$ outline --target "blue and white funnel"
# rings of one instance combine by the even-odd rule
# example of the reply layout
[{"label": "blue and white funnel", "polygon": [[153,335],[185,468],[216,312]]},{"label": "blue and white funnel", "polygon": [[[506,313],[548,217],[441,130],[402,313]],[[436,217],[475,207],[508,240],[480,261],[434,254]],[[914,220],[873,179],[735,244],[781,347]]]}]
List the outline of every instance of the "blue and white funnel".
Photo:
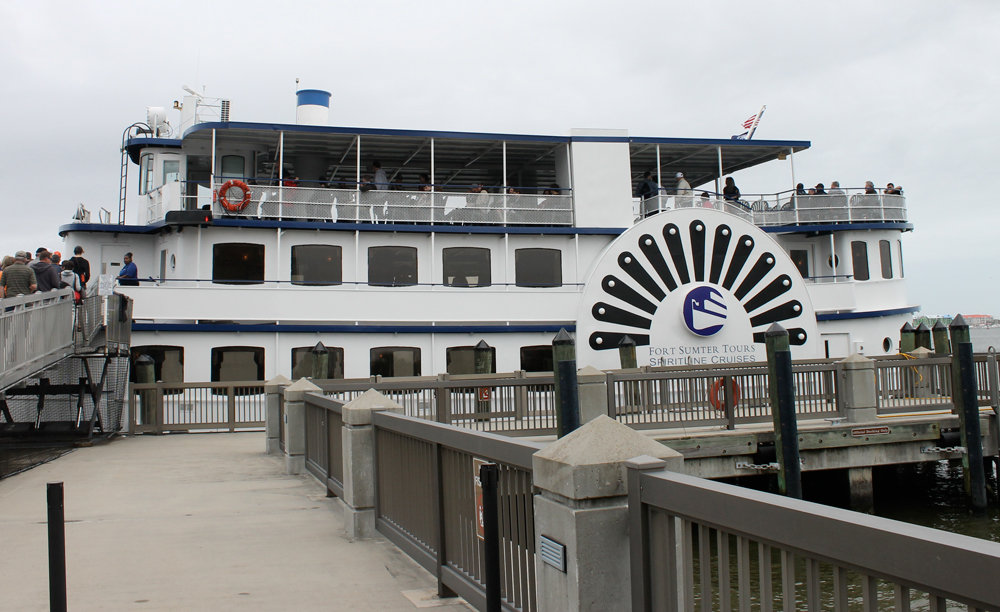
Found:
[{"label": "blue and white funnel", "polygon": [[297,91],[297,102],[296,123],[306,125],[320,125],[325,126],[329,124],[329,109],[331,93],[325,91],[312,89],[306,89]]}]

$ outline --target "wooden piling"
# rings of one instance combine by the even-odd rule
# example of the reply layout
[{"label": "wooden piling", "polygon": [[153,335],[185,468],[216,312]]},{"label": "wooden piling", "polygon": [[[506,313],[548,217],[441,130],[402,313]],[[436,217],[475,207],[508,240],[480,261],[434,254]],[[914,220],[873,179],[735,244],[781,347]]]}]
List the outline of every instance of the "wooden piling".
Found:
[{"label": "wooden piling", "polygon": [[961,396],[963,409],[959,414],[961,442],[966,449],[963,459],[964,482],[966,493],[970,497],[973,509],[977,511],[986,511],[986,490],[982,443],[973,348],[972,342],[961,342],[953,345],[959,362],[959,386],[954,389],[954,396]]},{"label": "wooden piling", "polygon": [[944,355],[951,354],[951,345],[949,339],[948,327],[946,326],[939,320],[932,328],[932,334],[935,354],[936,353]]},{"label": "wooden piling", "polygon": [[556,414],[557,424],[557,431],[563,431],[562,418],[560,407],[561,407],[559,372],[559,361],[575,361],[575,347],[573,339],[565,328],[561,328],[555,337],[552,342],[553,360],[554,392],[554,409]]},{"label": "wooden piling", "polygon": [[914,329],[911,324],[908,322],[901,327],[900,331],[899,352],[902,353],[909,353],[915,349]]},{"label": "wooden piling", "polygon": [[914,333],[914,338],[915,348],[925,348],[930,351],[932,350],[931,343],[931,332],[929,327],[925,323],[921,323],[916,329]]},{"label": "wooden piling", "polygon": [[313,380],[320,380],[328,378],[329,362],[329,351],[320,340],[311,351],[312,359],[311,376]]},{"label": "wooden piling", "polygon": [[774,428],[776,455],[779,463],[778,482],[781,494],[800,499],[802,498],[801,480],[801,471],[795,410],[794,383],[788,333],[780,324],[774,323],[765,333],[768,367],[769,394]]}]

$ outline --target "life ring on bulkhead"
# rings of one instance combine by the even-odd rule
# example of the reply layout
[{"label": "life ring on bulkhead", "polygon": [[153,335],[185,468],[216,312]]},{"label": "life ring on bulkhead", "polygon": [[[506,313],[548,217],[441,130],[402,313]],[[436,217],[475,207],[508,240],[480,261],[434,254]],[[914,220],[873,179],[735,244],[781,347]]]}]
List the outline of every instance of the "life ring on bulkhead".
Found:
[{"label": "life ring on bulkhead", "polygon": [[[240,212],[246,208],[250,201],[251,197],[251,191],[248,185],[244,182],[240,180],[229,180],[221,186],[218,192],[218,199],[221,205],[226,211],[233,212]],[[242,198],[239,202],[233,203],[226,196],[227,192],[234,187],[242,190],[243,194]]]},{"label": "life ring on bulkhead", "polygon": [[[725,378],[720,378],[715,380],[709,389],[709,402],[715,410],[725,412],[725,399],[723,387]],[[735,379],[731,379],[732,397],[732,401],[734,406],[738,403],[741,397],[741,390]]]}]

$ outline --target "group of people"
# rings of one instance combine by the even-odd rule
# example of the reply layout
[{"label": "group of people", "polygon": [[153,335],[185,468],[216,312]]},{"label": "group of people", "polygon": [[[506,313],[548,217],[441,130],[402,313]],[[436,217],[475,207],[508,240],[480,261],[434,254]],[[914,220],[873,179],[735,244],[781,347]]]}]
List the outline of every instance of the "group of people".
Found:
[{"label": "group of people", "polygon": [[[818,183],[815,187],[805,188],[804,183],[798,183],[795,192],[796,195],[844,195],[845,193],[838,181],[833,181],[828,191],[822,183]],[[887,195],[902,195],[902,186],[896,186],[892,183],[888,183],[886,188],[881,191]],[[872,195],[877,195],[878,191],[874,186],[873,181],[866,181],[865,186],[865,194]]]},{"label": "group of people", "polygon": [[90,278],[90,268],[89,261],[83,257],[83,249],[78,245],[74,250],[74,257],[62,261],[60,252],[50,252],[46,247],[39,247],[33,257],[28,251],[18,251],[12,256],[5,256],[2,261],[0,273],[0,297],[7,298],[39,292],[44,292],[68,287],[73,289],[75,297],[78,301]]}]

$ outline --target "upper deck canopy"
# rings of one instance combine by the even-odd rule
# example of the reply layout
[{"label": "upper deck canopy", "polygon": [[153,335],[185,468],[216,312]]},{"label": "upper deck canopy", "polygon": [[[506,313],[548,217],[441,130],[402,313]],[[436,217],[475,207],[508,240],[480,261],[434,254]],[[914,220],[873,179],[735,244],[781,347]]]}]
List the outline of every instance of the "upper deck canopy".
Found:
[{"label": "upper deck canopy", "polygon": [[[327,180],[355,181],[358,170],[358,139],[360,143],[361,172],[374,160],[380,160],[393,180],[415,184],[418,173],[428,173],[432,165],[431,152],[433,140],[434,183],[444,186],[483,183],[490,186],[545,186],[556,181],[556,155],[566,155],[566,145],[575,142],[628,142],[633,182],[639,180],[645,171],[660,172],[663,187],[671,189],[676,172],[683,172],[693,187],[719,178],[719,154],[721,149],[723,174],[727,174],[773,160],[792,151],[798,152],[811,146],[808,141],[796,141],[660,138],[620,136],[559,136],[335,127],[306,125],[232,122],[198,123],[184,134],[183,143],[210,145],[214,129],[217,148],[251,148],[270,152],[272,165],[282,133],[286,166],[302,156],[319,157],[327,161]],[[128,145],[131,158],[136,162],[141,147],[162,145],[161,139],[135,138]]]}]

